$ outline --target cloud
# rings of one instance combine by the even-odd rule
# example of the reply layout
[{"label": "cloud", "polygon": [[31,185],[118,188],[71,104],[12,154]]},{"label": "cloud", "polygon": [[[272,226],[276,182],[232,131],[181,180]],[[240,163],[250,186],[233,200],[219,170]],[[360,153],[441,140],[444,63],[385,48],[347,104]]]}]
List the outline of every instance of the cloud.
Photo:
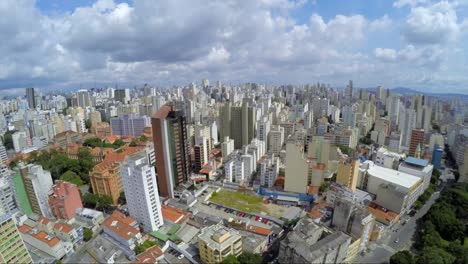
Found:
[{"label": "cloud", "polygon": [[427,6],[420,6],[412,8],[410,13],[406,19],[405,26],[403,33],[404,38],[410,43],[421,44],[430,44],[450,42],[456,40],[460,32],[461,25],[458,21],[457,15],[454,4],[444,1]]},{"label": "cloud", "polygon": [[398,0],[393,3],[393,6],[397,8],[401,8],[407,6],[407,5],[411,7],[422,4],[428,3],[430,1],[426,0]]},{"label": "cloud", "polygon": [[[110,0],[99,0],[90,5],[80,7],[65,13],[46,15],[37,8],[34,0],[2,0],[0,4],[0,31],[2,38],[0,45],[0,88],[30,86],[51,88],[77,86],[82,83],[108,83],[133,86],[145,83],[156,85],[182,84],[206,78],[237,82],[254,81],[280,84],[324,81],[340,85],[350,79],[356,78],[368,87],[403,74],[398,66],[413,65],[419,67],[404,81],[421,79],[422,72],[439,70],[450,50],[446,45],[456,45],[468,23],[458,19],[454,3],[431,4],[420,1],[406,1],[409,8],[403,12],[410,12],[400,29],[401,22],[390,13],[372,21],[361,14],[346,15],[338,14],[330,18],[323,16],[319,13],[311,13],[308,20],[299,22],[293,15],[298,9],[306,6],[306,1],[274,0],[243,1],[175,0],[135,0],[128,4]],[[382,31],[391,43],[385,48],[375,44],[375,40],[387,41],[382,36]],[[444,37],[447,41],[439,41],[435,36]],[[400,38],[402,48],[397,50]],[[402,38],[397,35],[401,30]]]}]

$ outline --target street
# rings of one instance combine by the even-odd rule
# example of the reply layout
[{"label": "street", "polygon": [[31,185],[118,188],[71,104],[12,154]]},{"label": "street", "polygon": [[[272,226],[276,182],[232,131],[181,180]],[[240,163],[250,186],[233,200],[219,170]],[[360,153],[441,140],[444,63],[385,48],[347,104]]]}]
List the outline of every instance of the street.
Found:
[{"label": "street", "polygon": [[[440,195],[440,191],[436,191],[421,209],[412,217],[405,214],[400,221],[395,224],[390,230],[386,231],[380,240],[376,242],[371,242],[370,246],[371,252],[367,253],[363,256],[359,255],[352,261],[355,263],[379,263],[388,262],[391,256],[396,252],[401,250],[410,249],[412,242],[412,238],[416,229],[416,220],[424,216]],[[402,223],[409,218],[408,222],[404,226]],[[394,242],[398,239],[398,243]]]}]

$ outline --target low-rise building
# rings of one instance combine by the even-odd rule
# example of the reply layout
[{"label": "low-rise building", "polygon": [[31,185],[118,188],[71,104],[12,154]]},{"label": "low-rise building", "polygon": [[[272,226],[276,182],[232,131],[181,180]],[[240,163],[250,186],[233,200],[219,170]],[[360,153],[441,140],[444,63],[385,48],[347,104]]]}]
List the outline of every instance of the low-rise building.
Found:
[{"label": "low-rise building", "polygon": [[82,226],[90,229],[93,231],[97,231],[102,223],[104,222],[104,216],[102,212],[95,210],[87,208],[78,208],[75,213],[75,223],[76,223]]},{"label": "low-rise building", "polygon": [[421,193],[422,185],[423,180],[421,178],[402,172],[377,166],[371,161],[367,161],[360,167],[363,172],[360,180],[361,188],[377,196],[376,197],[375,203],[399,214],[404,212],[412,206]]},{"label": "low-rise building", "polygon": [[48,202],[51,209],[52,213],[56,218],[69,220],[73,218],[75,213],[78,208],[83,208],[81,198],[78,187],[74,184],[68,182],[60,181],[56,181],[49,193],[49,197]]},{"label": "low-rise building", "polygon": [[142,243],[142,236],[139,230],[137,221],[133,218],[125,215],[119,211],[114,211],[112,215],[107,218],[103,223],[102,226],[103,231],[113,239],[123,246],[133,250],[137,244]]},{"label": "low-rise building", "polygon": [[239,232],[233,229],[230,229],[220,224],[215,225],[203,228],[198,236],[199,245],[200,257],[203,263],[221,263],[224,259],[230,255],[238,256],[243,253],[242,242],[242,238]]},{"label": "low-rise building", "polygon": [[280,242],[279,261],[281,263],[341,263],[346,259],[348,252],[348,248],[351,242],[351,237],[343,232],[331,230],[314,222],[312,218],[307,217],[300,220],[294,228],[294,230],[288,234],[286,238]]},{"label": "low-rise building", "polygon": [[40,231],[37,229],[27,225],[23,224],[18,228],[21,234],[22,239],[29,245],[51,256],[56,259],[60,259],[73,249],[66,246],[65,243],[55,236],[49,234],[44,231]]}]

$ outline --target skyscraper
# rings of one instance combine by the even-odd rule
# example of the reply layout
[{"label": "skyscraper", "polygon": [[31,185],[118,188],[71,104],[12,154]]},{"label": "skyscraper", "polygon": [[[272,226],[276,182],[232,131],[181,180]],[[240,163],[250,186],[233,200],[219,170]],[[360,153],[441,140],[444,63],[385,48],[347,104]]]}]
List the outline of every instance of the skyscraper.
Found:
[{"label": "skyscraper", "polygon": [[165,197],[174,197],[173,189],[184,182],[188,180],[191,166],[190,150],[190,146],[188,137],[185,117],[181,111],[174,111],[172,106],[166,105],[160,108],[158,112],[156,112],[152,118],[152,123],[153,139],[155,148],[157,177],[161,195]]},{"label": "skyscraper", "polygon": [[414,157],[415,157],[417,148],[418,149],[421,150],[424,146],[424,139],[425,141],[424,134],[424,129],[413,129],[411,133],[411,137],[409,151],[409,156]]},{"label": "skyscraper", "polygon": [[118,117],[114,117],[110,119],[110,124],[112,132],[112,135],[123,136],[128,136],[126,135],[135,136],[140,136],[143,134],[145,126],[145,118],[135,115],[124,114],[124,115]]},{"label": "skyscraper", "polygon": [[146,151],[141,151],[127,157],[121,166],[120,171],[126,199],[130,216],[136,219],[139,223],[143,225],[145,232],[149,232],[157,230],[163,225],[163,221],[160,201],[158,187],[156,180],[155,168],[150,163]]},{"label": "skyscraper", "polygon": [[256,116],[256,112],[255,108],[250,106],[245,102],[240,106],[236,106],[232,107],[230,102],[226,102],[224,106],[220,110],[221,138],[228,136],[233,139],[235,144],[235,148],[238,149],[242,148],[242,146],[249,144],[254,137],[255,131]]},{"label": "skyscraper", "polygon": [[35,99],[35,93],[34,88],[26,88],[26,96],[29,108],[31,109],[35,109],[36,108]]},{"label": "skyscraper", "polygon": [[0,214],[0,263],[32,263],[32,260],[12,217],[8,214]]},{"label": "skyscraper", "polygon": [[33,213],[44,216],[49,218],[52,216],[50,208],[48,202],[48,195],[51,188],[53,184],[51,175],[49,171],[43,169],[41,165],[29,164],[25,166],[20,164],[20,169],[22,177],[26,191]]}]

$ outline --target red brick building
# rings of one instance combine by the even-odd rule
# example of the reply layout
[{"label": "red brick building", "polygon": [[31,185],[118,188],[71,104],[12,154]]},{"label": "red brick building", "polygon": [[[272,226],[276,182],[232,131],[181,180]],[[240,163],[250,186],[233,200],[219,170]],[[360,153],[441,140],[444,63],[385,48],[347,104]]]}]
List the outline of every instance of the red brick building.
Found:
[{"label": "red brick building", "polygon": [[57,218],[62,219],[66,219],[68,220],[74,217],[75,212],[77,208],[83,208],[83,207],[78,187],[71,183],[63,181],[56,181],[51,190],[48,201],[53,215]]}]

